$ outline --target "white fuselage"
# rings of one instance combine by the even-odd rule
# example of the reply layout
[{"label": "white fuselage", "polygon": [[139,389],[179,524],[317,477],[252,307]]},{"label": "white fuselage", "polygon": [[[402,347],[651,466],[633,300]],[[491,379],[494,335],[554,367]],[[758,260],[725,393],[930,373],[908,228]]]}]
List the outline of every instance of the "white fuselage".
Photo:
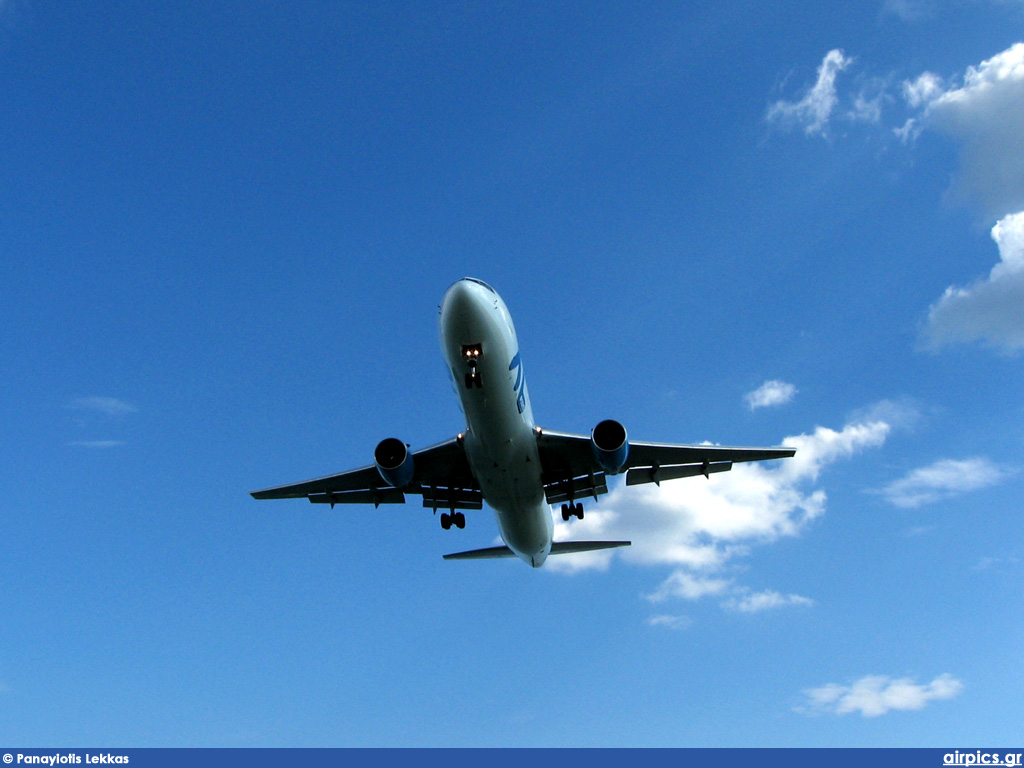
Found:
[{"label": "white fuselage", "polygon": [[535,428],[515,331],[508,309],[495,291],[480,281],[467,278],[453,284],[445,294],[440,311],[440,334],[443,353],[467,423],[463,442],[468,461],[486,502],[495,510],[501,538],[515,554],[535,567],[541,567],[551,550],[553,530],[552,516],[544,494]]}]

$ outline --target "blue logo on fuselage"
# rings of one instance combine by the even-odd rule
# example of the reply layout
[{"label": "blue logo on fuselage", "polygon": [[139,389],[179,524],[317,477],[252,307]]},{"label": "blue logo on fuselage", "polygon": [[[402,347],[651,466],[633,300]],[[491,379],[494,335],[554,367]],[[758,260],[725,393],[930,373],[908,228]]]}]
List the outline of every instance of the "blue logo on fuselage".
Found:
[{"label": "blue logo on fuselage", "polygon": [[509,365],[509,371],[516,370],[516,379],[512,389],[517,393],[517,407],[520,414],[524,412],[526,406],[525,391],[525,384],[521,356],[520,352],[517,350]]}]

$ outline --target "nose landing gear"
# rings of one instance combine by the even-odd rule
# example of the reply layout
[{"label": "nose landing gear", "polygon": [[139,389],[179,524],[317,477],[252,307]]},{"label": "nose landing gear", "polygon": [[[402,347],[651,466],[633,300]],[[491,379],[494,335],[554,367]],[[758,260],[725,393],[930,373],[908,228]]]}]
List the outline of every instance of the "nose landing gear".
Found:
[{"label": "nose landing gear", "polygon": [[467,365],[469,369],[465,376],[465,386],[467,389],[482,388],[482,383],[480,375],[476,368],[483,353],[482,344],[462,345],[462,358]]}]

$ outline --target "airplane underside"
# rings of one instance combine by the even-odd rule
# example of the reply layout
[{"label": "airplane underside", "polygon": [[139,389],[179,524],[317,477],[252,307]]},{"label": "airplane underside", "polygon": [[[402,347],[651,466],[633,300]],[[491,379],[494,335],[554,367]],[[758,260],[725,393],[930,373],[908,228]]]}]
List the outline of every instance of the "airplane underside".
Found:
[{"label": "airplane underside", "polygon": [[628,546],[630,541],[552,541],[554,526],[550,507],[560,505],[562,520],[584,519],[583,501],[608,492],[607,476],[624,473],[627,486],[730,471],[733,463],[791,457],[796,451],[790,448],[734,448],[709,445],[680,445],[630,441],[622,424],[609,418],[597,424],[589,436],[543,430],[535,425],[516,333],[508,309],[493,288],[476,278],[463,278],[448,288],[439,311],[441,344],[449,376],[466,420],[466,430],[454,438],[414,452],[400,439],[388,438],[377,444],[371,465],[329,476],[253,492],[256,499],[304,498],[318,504],[401,504],[409,494],[422,496],[423,506],[439,512],[442,528],[465,528],[467,511],[481,510],[485,500],[494,510],[503,545],[444,555],[449,561],[517,557],[539,568],[549,555],[577,553]]}]

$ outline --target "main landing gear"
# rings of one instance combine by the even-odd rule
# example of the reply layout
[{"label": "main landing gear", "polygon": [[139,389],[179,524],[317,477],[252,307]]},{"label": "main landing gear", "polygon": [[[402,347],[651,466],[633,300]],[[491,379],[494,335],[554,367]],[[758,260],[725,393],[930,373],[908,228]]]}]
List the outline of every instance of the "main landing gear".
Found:
[{"label": "main landing gear", "polygon": [[580,520],[584,520],[584,511],[582,503],[572,503],[570,504],[562,504],[561,509],[561,514],[563,521],[568,522],[572,516]]},{"label": "main landing gear", "polygon": [[451,513],[442,513],[440,517],[441,526],[445,530],[449,530],[454,525],[459,529],[464,529],[466,521],[465,516],[462,512],[455,512]]}]

